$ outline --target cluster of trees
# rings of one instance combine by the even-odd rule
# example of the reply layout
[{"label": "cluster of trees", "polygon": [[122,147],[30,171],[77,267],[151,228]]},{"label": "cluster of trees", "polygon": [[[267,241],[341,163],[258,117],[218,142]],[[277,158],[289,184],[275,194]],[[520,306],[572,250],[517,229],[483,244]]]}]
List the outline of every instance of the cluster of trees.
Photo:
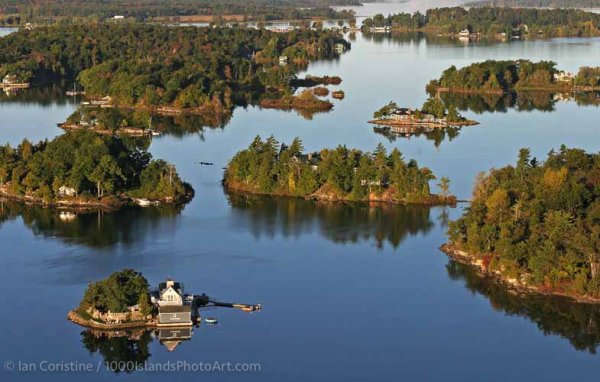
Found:
[{"label": "cluster of trees", "polygon": [[578,72],[573,81],[574,86],[589,87],[596,87],[600,86],[600,67],[589,67],[585,66],[580,68]]},{"label": "cluster of trees", "polygon": [[383,145],[379,144],[373,153],[365,152],[340,146],[334,149],[324,149],[317,153],[304,155],[301,140],[297,138],[289,145],[280,145],[272,136],[264,141],[257,136],[247,149],[239,151],[230,161],[224,174],[224,183],[229,189],[262,194],[285,195],[335,200],[354,200],[358,201],[375,200],[403,203],[451,203],[455,199],[449,195],[449,179],[442,178],[440,184],[442,196],[431,195],[429,181],[437,179],[428,168],[420,168],[414,159],[406,162],[399,151],[395,149],[388,155]]},{"label": "cluster of trees", "polygon": [[560,36],[595,36],[600,35],[600,14],[571,9],[544,9],[522,8],[492,7],[475,7],[468,9],[459,7],[429,9],[425,14],[418,12],[413,14],[403,13],[385,16],[380,14],[367,19],[363,23],[364,28],[377,27],[388,27],[407,30],[429,30],[438,33],[455,34],[463,30],[467,29],[472,33],[487,35],[505,33],[509,36],[514,33],[545,37]]},{"label": "cluster of trees", "polygon": [[525,277],[530,284],[581,294],[600,296],[600,154],[589,154],[579,149],[569,149],[563,146],[557,151],[551,151],[545,162],[541,163],[531,157],[529,149],[521,149],[516,165],[493,170],[489,174],[480,176],[477,180],[471,205],[460,219],[451,223],[449,232],[451,243],[475,256],[479,256],[490,269],[498,270],[507,277],[518,278]]},{"label": "cluster of trees", "polygon": [[152,308],[148,291],[149,283],[142,274],[131,269],[126,269],[112,273],[108,278],[103,280],[89,284],[79,305],[79,312],[85,314],[90,308],[105,313],[109,311],[113,313],[127,312],[128,307],[139,304],[141,312],[146,315],[151,313]]},{"label": "cluster of trees", "polygon": [[25,0],[4,0],[0,5],[0,15],[4,15],[1,19],[5,25],[19,25],[27,23],[41,23],[66,22],[85,19],[92,21],[96,21],[120,15],[140,21],[150,20],[159,17],[172,17],[197,15],[220,16],[231,15],[242,16],[246,19],[257,20],[290,19],[298,19],[315,17],[340,18],[349,18],[353,16],[351,12],[345,11],[336,11],[329,7],[335,5],[358,5],[357,0],[297,0],[292,3],[284,0],[134,0],[40,0],[33,2]]},{"label": "cluster of trees", "polygon": [[[128,106],[171,106],[179,108],[207,108],[214,111],[229,110],[239,89],[251,89],[259,93],[270,87],[289,89],[289,84],[299,69],[306,66],[310,60],[337,56],[334,47],[337,42],[345,42],[335,31],[298,30],[282,34],[261,30],[242,28],[222,28],[170,27],[158,25],[127,23],[101,23],[80,25],[43,27],[13,33],[0,39],[0,76],[8,73],[16,74],[23,80],[32,79],[38,82],[51,82],[66,78],[78,78],[89,97],[110,96],[114,104]],[[278,65],[280,55],[287,55],[290,65]]]},{"label": "cluster of trees", "polygon": [[532,62],[528,60],[513,60],[501,61],[489,60],[484,62],[474,63],[468,66],[458,69],[454,65],[444,71],[438,80],[432,80],[428,86],[428,91],[434,91],[438,88],[450,90],[463,90],[489,92],[505,92],[516,89],[546,89],[557,85],[553,76],[559,72],[556,68],[556,63],[548,61]]},{"label": "cluster of trees", "polygon": [[61,196],[61,186],[71,189],[82,198],[101,198],[111,196],[121,197],[124,193],[134,197],[143,197],[153,199],[180,199],[188,194],[190,186],[182,182],[173,166],[161,160],[152,160],[151,155],[143,149],[136,147],[135,142],[112,136],[101,136],[89,131],[79,131],[62,135],[49,142],[43,141],[34,145],[25,139],[16,149],[8,145],[0,146],[0,186],[8,193],[15,196],[30,196],[49,203]]}]

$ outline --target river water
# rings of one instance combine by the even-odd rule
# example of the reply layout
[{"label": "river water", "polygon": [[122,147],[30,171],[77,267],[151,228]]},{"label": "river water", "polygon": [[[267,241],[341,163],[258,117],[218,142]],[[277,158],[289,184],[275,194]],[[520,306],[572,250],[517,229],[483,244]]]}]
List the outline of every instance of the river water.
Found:
[{"label": "river water", "polygon": [[[381,141],[389,150],[397,146],[405,155],[452,179],[451,192],[468,200],[476,173],[514,162],[519,148],[528,146],[538,158],[562,144],[598,151],[598,108],[569,100],[555,100],[541,108],[509,107],[492,112],[471,108],[462,113],[482,123],[440,136],[385,137],[366,123],[375,109],[393,99],[400,105],[418,107],[426,100],[425,84],[447,67],[489,59],[525,58],[555,60],[564,69],[575,70],[582,65],[595,65],[600,57],[600,39],[563,39],[487,45],[430,42],[417,38],[368,37],[356,34],[351,50],[337,60],[310,64],[308,73],[340,75],[346,99],[335,102],[334,111],[306,119],[294,113],[254,108],[238,109],[223,128],[196,127],[154,138],[149,149],[154,156],[172,162],[197,191],[194,200],[183,208],[130,210],[112,214],[80,214],[74,222],[64,222],[51,210],[6,203],[0,205],[0,279],[3,285],[0,360],[39,364],[43,361],[93,363],[93,373],[2,372],[2,380],[61,379],[120,380],[152,380],[198,378],[195,372],[169,374],[96,370],[97,363],[106,360],[134,360],[157,364],[168,362],[223,362],[260,363],[261,372],[212,373],[198,377],[208,380],[328,381],[333,380],[534,381],[591,379],[600,375],[596,350],[600,342],[599,309],[556,299],[516,296],[449,261],[437,248],[444,242],[448,219],[456,218],[463,208],[377,207],[350,204],[322,205],[295,199],[248,198],[225,193],[220,184],[222,169],[235,152],[247,146],[255,135],[273,136],[283,143],[301,136],[308,151],[342,144],[370,151]],[[262,312],[247,314],[236,310],[218,309],[203,314],[219,318],[219,325],[195,327],[192,339],[180,343],[171,353],[158,338],[147,336],[142,340],[97,339],[65,319],[66,312],[78,303],[87,284],[125,267],[140,270],[154,285],[169,276],[184,282],[189,293],[205,292],[222,300],[264,304]],[[15,145],[25,138],[35,141],[62,134],[56,126],[76,108],[76,101],[62,96],[61,90],[47,90],[0,97],[0,140]],[[198,161],[214,162],[215,166],[199,166]]]}]

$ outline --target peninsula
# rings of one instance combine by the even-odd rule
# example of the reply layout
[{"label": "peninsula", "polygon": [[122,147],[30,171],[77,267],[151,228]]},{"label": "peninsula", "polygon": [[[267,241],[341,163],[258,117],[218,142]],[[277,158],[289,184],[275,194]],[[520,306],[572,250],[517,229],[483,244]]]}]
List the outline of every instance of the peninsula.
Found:
[{"label": "peninsula", "polygon": [[[144,110],[151,113],[168,114],[194,113],[206,115],[230,115],[235,105],[259,104],[264,98],[280,98],[284,94],[293,94],[295,88],[292,84],[297,74],[312,61],[337,57],[351,47],[338,31],[306,28],[280,33],[272,31],[238,26],[213,28],[203,27],[172,27],[154,24],[102,22],[71,25],[63,24],[18,31],[0,39],[1,76],[14,76],[17,80],[30,82],[34,86],[77,79],[91,105]],[[294,107],[294,102],[280,107]]]},{"label": "peninsula", "polygon": [[482,273],[496,278],[518,290],[567,296],[578,301],[600,303],[600,181],[600,154],[590,154],[578,149],[570,149],[563,146],[557,151],[552,150],[544,163],[531,157],[529,149],[521,149],[516,165],[493,170],[477,179],[470,208],[458,220],[451,222],[449,232],[449,243],[442,246],[442,250],[455,260],[476,266]]},{"label": "peninsula", "polygon": [[576,74],[558,70],[555,62],[548,61],[532,62],[528,60],[511,60],[501,61],[489,60],[484,62],[480,62],[458,69],[454,65],[444,71],[439,79],[430,81],[426,90],[431,94],[442,92],[459,93],[476,93],[499,94],[515,91],[538,91],[569,92],[577,91],[583,92],[600,90],[600,67],[581,67]]},{"label": "peninsula", "polygon": [[450,205],[456,204],[456,198],[449,194],[449,178],[441,177],[439,186],[442,193],[438,195],[430,192],[429,182],[436,178],[428,168],[420,168],[415,160],[405,161],[399,151],[395,148],[389,155],[380,143],[373,153],[365,152],[340,146],[334,149],[324,149],[319,152],[305,154],[301,140],[297,138],[289,145],[280,145],[272,136],[264,141],[257,136],[247,149],[239,151],[230,161],[224,173],[223,183],[226,188],[231,191],[282,196],[291,196],[317,200],[338,201],[380,202],[404,204]]},{"label": "peninsula", "polygon": [[125,269],[113,273],[106,279],[89,284],[78,307],[67,314],[68,319],[82,326],[103,330],[118,330],[144,328],[179,328],[189,326],[199,322],[200,317],[198,310],[203,307],[211,306],[237,308],[246,312],[251,312],[261,310],[262,306],[258,304],[235,304],[216,301],[205,294],[196,295],[185,293],[183,284],[169,278],[164,282],[160,283],[156,289],[150,289],[148,281],[142,274],[131,269]]},{"label": "peninsula", "polygon": [[151,155],[142,148],[136,147],[131,141],[127,141],[115,136],[102,136],[86,131],[67,133],[52,140],[33,144],[25,139],[16,149],[8,145],[0,146],[0,196],[24,202],[81,209],[92,208],[115,209],[134,204],[143,206],[164,203],[185,203],[193,197],[193,190],[191,186],[180,179],[174,166],[162,160],[152,160]]}]

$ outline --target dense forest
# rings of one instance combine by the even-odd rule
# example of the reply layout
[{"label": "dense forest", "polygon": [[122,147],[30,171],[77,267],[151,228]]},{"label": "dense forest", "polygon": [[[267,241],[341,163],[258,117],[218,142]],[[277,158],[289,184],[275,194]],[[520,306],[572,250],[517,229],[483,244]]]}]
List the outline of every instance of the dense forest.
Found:
[{"label": "dense forest", "polygon": [[49,203],[59,200],[71,199],[75,202],[96,202],[101,199],[102,204],[113,205],[117,204],[123,196],[146,198],[166,201],[184,199],[190,195],[191,187],[181,181],[174,167],[161,160],[153,160],[148,152],[136,146],[134,140],[126,140],[112,136],[100,136],[91,132],[81,131],[62,135],[51,141],[43,141],[34,145],[25,139],[16,149],[8,145],[0,146],[0,190],[3,194],[16,197],[24,197]]},{"label": "dense forest", "polygon": [[583,9],[600,7],[600,0],[480,0],[466,3],[465,5],[472,7],[481,7],[485,6],[500,7],[511,7],[518,8],[522,7],[529,8],[579,8]]},{"label": "dense forest", "polygon": [[[84,88],[88,97],[95,98],[110,96],[112,104],[129,107],[154,108],[163,106],[217,113],[229,111],[236,102],[244,103],[266,92],[267,87],[288,94],[292,92],[289,84],[299,69],[304,68],[310,60],[337,57],[336,44],[350,45],[335,32],[329,31],[298,30],[283,34],[248,28],[206,28],[186,27],[174,28],[165,26],[131,23],[102,23],[71,26],[41,27],[30,31],[25,30],[0,38],[0,76],[13,73],[22,81],[31,81],[35,83],[53,82],[66,78],[77,78]],[[279,56],[286,56],[289,64],[280,65]]]},{"label": "dense forest", "polygon": [[403,13],[385,16],[381,14],[367,19],[363,22],[363,28],[367,29],[371,27],[389,27],[395,29],[411,31],[420,30],[446,34],[456,34],[466,29],[471,33],[486,35],[493,35],[504,33],[508,36],[515,35],[526,35],[536,37],[575,36],[600,36],[600,14],[571,9],[548,9],[475,7],[468,10],[461,7],[453,7],[451,8],[442,8],[430,9],[424,14],[417,12],[413,14]]},{"label": "dense forest", "polygon": [[448,91],[456,91],[500,93],[516,90],[596,90],[600,84],[600,67],[583,67],[575,74],[561,73],[556,67],[556,63],[549,61],[532,62],[528,60],[513,60],[501,61],[489,60],[484,62],[474,63],[468,66],[458,69],[454,65],[444,71],[439,79],[431,81],[426,88],[431,94],[437,90]]},{"label": "dense forest", "polygon": [[428,168],[420,168],[415,160],[405,161],[398,149],[394,149],[389,155],[381,144],[371,153],[339,146],[334,149],[324,149],[317,153],[305,154],[301,140],[296,137],[290,145],[280,144],[272,137],[264,141],[257,136],[247,149],[239,151],[231,160],[226,169],[223,182],[228,189],[259,194],[306,197],[327,200],[377,201],[397,203],[449,204],[455,203],[455,198],[449,194],[449,178],[442,177],[439,184],[441,195],[431,194],[429,183],[436,178]]},{"label": "dense forest", "polygon": [[96,310],[105,313],[109,311],[114,313],[121,312],[126,312],[128,307],[139,304],[140,308],[145,314],[149,314],[151,310],[150,298],[148,293],[149,283],[142,274],[131,269],[123,269],[125,270],[115,272],[105,279],[100,281],[89,284],[80,303],[78,310],[80,314],[85,314],[89,309]]},{"label": "dense forest", "polygon": [[218,21],[220,17],[234,16],[233,20],[241,21],[248,20],[260,20],[264,21],[285,19],[294,20],[309,18],[317,18],[347,19],[353,16],[351,12],[345,11],[333,11],[331,5],[356,5],[361,4],[354,0],[185,0],[39,0],[34,2],[23,0],[5,0],[0,3],[0,24],[7,26],[16,26],[31,23],[41,24],[46,23],[82,21],[98,21],[113,17],[117,15],[142,21],[151,20],[155,18],[174,18],[182,16],[214,16],[214,21]]},{"label": "dense forest", "polygon": [[476,183],[471,204],[462,217],[450,224],[449,237],[453,246],[482,261],[483,266],[501,273],[505,278],[540,287],[544,290],[600,297],[600,154],[589,154],[579,149],[569,149],[563,146],[557,151],[552,150],[543,164],[531,157],[529,149],[521,149],[516,165],[492,170],[486,175],[479,176]]}]

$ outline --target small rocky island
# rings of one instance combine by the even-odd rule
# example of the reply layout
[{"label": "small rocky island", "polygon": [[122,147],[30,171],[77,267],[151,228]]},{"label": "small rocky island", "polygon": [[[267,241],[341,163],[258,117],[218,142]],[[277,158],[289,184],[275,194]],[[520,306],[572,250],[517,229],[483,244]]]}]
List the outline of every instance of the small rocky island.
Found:
[{"label": "small rocky island", "polygon": [[403,108],[399,107],[395,102],[391,101],[373,114],[373,118],[369,123],[397,128],[411,129],[424,128],[444,128],[452,126],[456,127],[474,125],[478,124],[477,122],[463,118],[455,107],[445,105],[439,98],[429,98],[423,105],[421,109]]},{"label": "small rocky island", "polygon": [[517,290],[567,296],[581,302],[600,303],[600,154],[590,154],[578,149],[569,149],[563,146],[557,151],[551,151],[544,163],[531,157],[528,149],[521,149],[516,165],[493,170],[477,179],[471,204],[462,217],[450,224],[450,242],[441,247],[443,251],[458,262],[474,265],[482,273],[496,278]]},{"label": "small rocky island", "polygon": [[169,279],[159,284],[157,289],[151,289],[147,280],[142,274],[131,269],[127,269],[113,273],[104,280],[89,284],[78,307],[69,312],[67,318],[80,325],[96,329],[107,330],[164,327],[182,327],[191,326],[199,321],[199,309],[208,306],[216,306],[236,308],[249,312],[260,310],[262,305],[235,304],[216,301],[205,294],[197,295],[185,293],[183,284],[179,282]]},{"label": "small rocky island", "polygon": [[223,185],[230,191],[281,196],[291,196],[317,200],[338,201],[379,202],[405,204],[452,205],[456,203],[456,198],[449,193],[449,179],[445,177],[440,178],[439,186],[441,194],[431,194],[429,182],[437,178],[429,169],[420,167],[415,160],[406,161],[398,149],[394,149],[389,155],[381,143],[372,153],[340,146],[334,149],[326,149],[313,153],[305,153],[301,140],[297,137],[290,145],[280,144],[272,136],[266,140],[256,137],[247,149],[239,151],[230,161],[224,173]]},{"label": "small rocky island", "polygon": [[134,204],[145,206],[152,204],[188,202],[193,196],[193,188],[181,180],[174,166],[162,160],[153,160],[150,154],[142,147],[137,146],[135,140],[127,140],[114,136],[98,135],[87,130],[67,133],[52,140],[33,144],[25,139],[16,149],[8,145],[0,146],[0,196],[24,202],[78,209],[94,208],[115,209]]}]

